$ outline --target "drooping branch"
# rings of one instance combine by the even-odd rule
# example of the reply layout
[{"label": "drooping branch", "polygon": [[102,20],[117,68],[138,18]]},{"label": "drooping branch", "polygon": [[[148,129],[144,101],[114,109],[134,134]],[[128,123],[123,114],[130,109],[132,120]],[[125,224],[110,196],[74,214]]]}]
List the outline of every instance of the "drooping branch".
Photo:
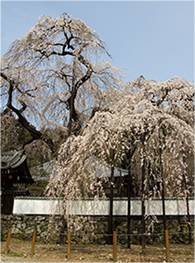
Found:
[{"label": "drooping branch", "polygon": [[2,71],[1,73],[1,77],[8,82],[9,87],[8,90],[8,97],[6,106],[14,113],[16,114],[18,118],[18,122],[30,133],[32,137],[29,141],[25,142],[24,143],[23,147],[28,144],[34,141],[35,140],[41,140],[45,142],[48,145],[52,152],[54,152],[54,145],[51,139],[39,131],[31,124],[28,121],[22,114],[25,110],[27,107],[28,106],[24,103],[22,103],[22,107],[19,109],[18,109],[14,106],[13,105],[13,92],[17,85],[17,83],[11,79],[5,74]]},{"label": "drooping branch", "polygon": [[[29,109],[34,113],[34,116],[39,116],[43,127],[50,125],[54,126],[61,125],[61,119],[64,120],[63,125],[66,131],[68,127],[69,134],[79,134],[84,120],[89,118],[88,113],[90,112],[85,109],[91,102],[94,104],[89,107],[93,108],[99,99],[98,95],[102,88],[107,88],[113,84],[117,78],[113,73],[116,73],[110,64],[102,69],[102,63],[94,63],[97,54],[107,54],[102,41],[95,32],[83,22],[63,14],[60,18],[42,17],[29,31],[22,39],[15,42],[7,53],[4,60],[5,66],[9,65],[6,70],[9,74],[17,73],[20,82],[16,92],[14,89],[14,97],[19,93],[17,100],[22,106],[20,110],[21,115]],[[28,73],[26,77],[25,70]],[[102,75],[105,71],[105,77]]]}]

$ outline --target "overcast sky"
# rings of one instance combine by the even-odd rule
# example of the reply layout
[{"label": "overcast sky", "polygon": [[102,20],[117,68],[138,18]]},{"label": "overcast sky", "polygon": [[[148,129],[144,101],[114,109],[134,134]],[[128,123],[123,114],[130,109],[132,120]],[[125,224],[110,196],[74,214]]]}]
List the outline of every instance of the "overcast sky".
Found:
[{"label": "overcast sky", "polygon": [[52,16],[56,17],[65,12],[75,17],[83,20],[96,31],[105,43],[109,52],[112,56],[114,65],[122,69],[126,74],[126,80],[132,80],[143,74],[147,79],[164,80],[177,76],[193,81],[193,1],[174,2],[164,1],[160,2],[146,1],[145,2],[133,1],[124,2],[120,1],[111,2],[101,1],[97,2],[91,1],[87,2],[79,1],[65,1],[61,2],[53,1],[46,2],[36,1],[33,2],[3,1],[1,7],[2,16],[1,39],[1,54],[4,54],[8,49],[12,41],[23,36],[38,19],[40,17],[44,15]]}]

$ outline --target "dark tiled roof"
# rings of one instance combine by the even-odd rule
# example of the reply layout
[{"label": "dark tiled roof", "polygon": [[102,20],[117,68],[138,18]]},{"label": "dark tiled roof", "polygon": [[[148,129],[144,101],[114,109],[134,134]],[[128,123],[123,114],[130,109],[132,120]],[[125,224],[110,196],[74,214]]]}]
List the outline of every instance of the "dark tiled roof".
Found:
[{"label": "dark tiled roof", "polygon": [[24,150],[23,150],[18,151],[14,150],[12,151],[2,153],[1,158],[1,187],[5,187],[9,188],[13,186],[13,184],[30,184],[34,182],[29,171],[27,164],[26,156]]},{"label": "dark tiled roof", "polygon": [[20,166],[26,159],[26,156],[23,150],[19,151],[14,150],[12,151],[2,153],[1,158],[1,169],[16,168]]}]

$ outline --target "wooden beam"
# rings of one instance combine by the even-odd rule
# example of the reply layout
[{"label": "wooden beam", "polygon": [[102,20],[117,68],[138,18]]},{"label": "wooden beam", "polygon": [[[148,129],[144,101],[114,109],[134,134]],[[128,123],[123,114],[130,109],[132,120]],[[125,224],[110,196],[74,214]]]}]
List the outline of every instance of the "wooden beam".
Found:
[{"label": "wooden beam", "polygon": [[11,228],[9,228],[6,241],[6,253],[7,255],[10,251],[11,237]]}]

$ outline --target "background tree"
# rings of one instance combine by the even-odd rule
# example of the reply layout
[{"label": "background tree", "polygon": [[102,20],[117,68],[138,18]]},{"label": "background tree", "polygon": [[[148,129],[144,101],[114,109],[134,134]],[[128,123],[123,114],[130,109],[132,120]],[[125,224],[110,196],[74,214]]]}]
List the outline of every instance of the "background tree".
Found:
[{"label": "background tree", "polygon": [[14,150],[21,147],[21,146],[25,140],[29,140],[29,134],[25,130],[17,121],[14,117],[11,111],[8,110],[1,113],[1,151],[4,152]]}]

